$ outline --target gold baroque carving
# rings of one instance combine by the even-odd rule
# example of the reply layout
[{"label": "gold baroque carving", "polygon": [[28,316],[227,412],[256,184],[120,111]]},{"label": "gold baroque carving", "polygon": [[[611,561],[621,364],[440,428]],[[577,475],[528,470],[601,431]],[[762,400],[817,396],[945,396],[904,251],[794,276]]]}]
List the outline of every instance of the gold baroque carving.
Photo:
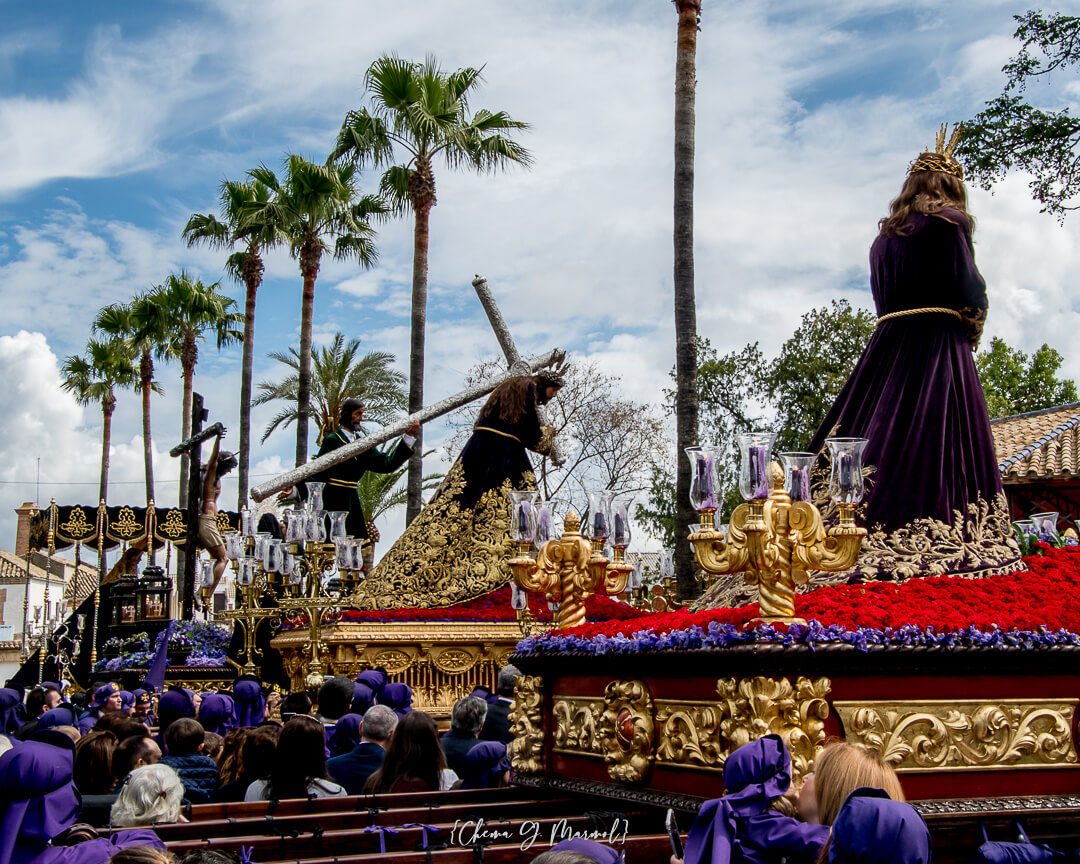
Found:
[{"label": "gold baroque carving", "polygon": [[431,653],[431,661],[436,668],[448,674],[459,674],[466,671],[476,663],[476,658],[470,651],[458,648],[447,648],[441,651]]},{"label": "gold baroque carving", "polygon": [[540,773],[543,769],[543,751],[544,737],[542,721],[543,684],[541,676],[520,675],[515,681],[515,699],[509,715],[511,732],[514,736],[511,759],[513,771],[524,773]]},{"label": "gold baroque carving", "polygon": [[420,608],[449,606],[492,591],[509,581],[511,573],[507,562],[515,555],[515,545],[511,537],[511,508],[506,493],[512,489],[536,489],[533,472],[525,472],[519,482],[504,481],[500,487],[486,490],[474,508],[462,509],[458,503],[467,489],[464,470],[459,459],[451,468],[435,496],[382,558],[372,572],[351,595],[350,602],[360,609]]},{"label": "gold baroque carving", "polygon": [[617,680],[609,683],[605,689],[604,706],[597,732],[609,775],[615,780],[626,783],[640,783],[649,775],[655,758],[654,741],[654,706],[647,684],[640,680]]},{"label": "gold baroque carving", "polygon": [[826,697],[832,688],[829,678],[809,679],[800,675],[793,684],[786,678],[776,679],[758,676],[751,678],[727,678],[718,680],[717,690],[721,698],[721,710],[724,716],[720,724],[726,752],[731,752],[744,744],[770,733],[778,734],[784,741],[792,757],[792,777],[794,782],[811,771],[814,760],[825,738],[824,723],[829,711]]},{"label": "gold baroque carving", "polygon": [[1000,700],[930,700],[926,701],[834,702],[847,738],[879,751],[893,767],[902,772],[941,769],[1006,769],[1077,766],[1078,757],[1071,731],[1075,722],[1079,699],[1004,699]]},{"label": "gold baroque carving", "polygon": [[382,666],[389,672],[398,672],[410,667],[414,661],[415,658],[405,651],[389,649],[381,651],[374,655],[374,665],[378,666]]},{"label": "gold baroque carving", "polygon": [[555,696],[553,702],[553,716],[555,721],[554,742],[554,749],[576,755],[594,756],[602,758],[604,754],[597,731],[604,708],[603,698],[595,697],[579,697]]},{"label": "gold baroque carving", "polygon": [[688,701],[657,701],[656,705],[657,743],[656,760],[672,766],[721,771],[726,754],[721,741],[720,726],[723,715],[721,707],[715,703]]}]

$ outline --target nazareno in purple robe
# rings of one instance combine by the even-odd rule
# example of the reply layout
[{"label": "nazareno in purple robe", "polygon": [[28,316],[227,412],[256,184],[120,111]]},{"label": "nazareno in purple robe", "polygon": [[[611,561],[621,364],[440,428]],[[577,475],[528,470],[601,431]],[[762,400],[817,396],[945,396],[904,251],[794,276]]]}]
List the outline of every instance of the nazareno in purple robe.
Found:
[{"label": "nazareno in purple robe", "polygon": [[790,864],[812,864],[829,836],[829,829],[825,826],[802,822],[769,809],[772,799],[785,794],[791,783],[790,769],[791,759],[783,740],[778,735],[770,734],[737,748],[727,759],[724,766],[724,784],[728,794],[721,798],[708,801],[702,806],[687,838],[684,859],[685,864],[767,864],[785,859]]},{"label": "nazareno in purple robe", "polygon": [[[908,223],[911,233],[879,235],[870,251],[871,286],[878,317],[902,310],[941,307],[964,312],[964,319],[945,313],[920,313],[881,321],[852,373],[808,448],[818,453],[829,436],[867,438],[863,464],[872,470],[859,516],[869,533],[853,572],[821,579],[817,573],[812,584],[937,574],[993,575],[1023,568],[1002,489],[985,400],[971,351],[988,304],[984,282],[975,265],[969,218],[954,209],[931,215],[913,213]],[[816,488],[815,501],[829,517],[825,483]]]},{"label": "nazareno in purple robe", "polygon": [[862,787],[854,791],[848,798],[835,819],[829,846],[829,864],[930,864],[932,845],[929,831],[923,819],[911,805],[894,801],[881,789]]},{"label": "nazareno in purple robe", "polygon": [[81,808],[81,798],[72,781],[73,753],[71,749],[56,747],[49,744],[30,741],[18,743],[0,758],[0,864],[103,864],[118,850],[132,846],[152,846],[161,850],[166,847],[151,829],[134,829],[117,832],[108,838],[91,840],[68,847],[51,847],[50,841],[75,823]]}]

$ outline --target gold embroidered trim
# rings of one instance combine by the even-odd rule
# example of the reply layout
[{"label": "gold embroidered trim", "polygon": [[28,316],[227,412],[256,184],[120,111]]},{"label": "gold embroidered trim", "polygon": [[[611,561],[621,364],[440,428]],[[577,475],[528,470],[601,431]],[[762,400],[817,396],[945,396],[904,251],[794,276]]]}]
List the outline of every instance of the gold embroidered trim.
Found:
[{"label": "gold embroidered trim", "polygon": [[356,486],[356,481],[351,481],[333,478],[326,481],[327,485],[343,488],[352,488]]},{"label": "gold embroidered trim", "polygon": [[521,439],[514,435],[488,427],[479,426],[475,426],[473,431],[485,431],[493,433],[497,435],[505,437],[521,443]]},{"label": "gold embroidered trim", "polygon": [[407,528],[349,599],[350,604],[361,609],[417,608],[450,606],[492,591],[509,581],[511,573],[507,563],[517,552],[511,536],[511,505],[506,493],[514,489],[536,489],[535,475],[528,470],[515,485],[508,479],[498,487],[485,491],[474,509],[461,509],[459,502],[468,487],[460,459],[453,465],[435,496]]}]

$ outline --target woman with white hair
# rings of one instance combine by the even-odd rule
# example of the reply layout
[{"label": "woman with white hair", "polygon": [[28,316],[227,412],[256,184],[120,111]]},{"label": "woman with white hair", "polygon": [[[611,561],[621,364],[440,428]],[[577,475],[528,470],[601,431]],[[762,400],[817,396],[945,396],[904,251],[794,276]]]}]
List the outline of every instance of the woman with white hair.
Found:
[{"label": "woman with white hair", "polygon": [[132,771],[111,810],[111,826],[122,828],[186,821],[181,814],[181,804],[184,793],[184,786],[177,773],[170,766],[158,763],[139,767]]}]

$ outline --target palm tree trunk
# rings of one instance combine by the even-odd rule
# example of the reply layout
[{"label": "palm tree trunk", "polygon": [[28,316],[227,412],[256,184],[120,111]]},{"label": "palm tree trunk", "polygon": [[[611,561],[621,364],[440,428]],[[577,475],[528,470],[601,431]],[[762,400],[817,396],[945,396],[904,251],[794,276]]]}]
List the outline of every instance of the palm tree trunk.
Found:
[{"label": "palm tree trunk", "polygon": [[683,538],[686,527],[697,520],[689,499],[691,480],[690,466],[683,450],[698,442],[697,336],[694,273],[694,197],[696,46],[701,0],[675,0],[678,20],[675,84],[674,173],[674,311],[676,338],[676,419],[677,425],[676,542],[674,559],[679,600],[687,601],[698,594],[692,550]]},{"label": "palm tree trunk", "polygon": [[142,400],[142,430],[144,450],[144,461],[145,487],[147,504],[155,500],[152,452],[150,399],[154,373],[153,362],[149,351],[144,351],[140,361],[141,390]]},{"label": "palm tree trunk", "polygon": [[[417,412],[423,408],[423,387],[426,317],[430,204],[414,206],[415,215],[412,298],[408,410],[410,414]],[[413,454],[409,460],[407,486],[406,526],[418,515],[423,505],[422,428],[414,445]]]},{"label": "palm tree trunk", "polygon": [[248,484],[251,412],[251,397],[253,366],[254,326],[256,294],[260,282],[253,280],[246,280],[245,316],[240,403],[240,416],[238,470],[238,494],[237,511],[246,505],[248,497]]},{"label": "palm tree trunk", "polygon": [[[185,335],[182,347],[181,358],[183,382],[182,403],[182,420],[181,441],[186,441],[191,435],[192,416],[192,398],[194,369],[197,362],[197,346],[194,339],[194,335],[189,331]],[[180,470],[180,483],[178,505],[181,509],[188,507],[188,485],[190,470],[190,459],[188,454],[181,454]]]},{"label": "palm tree trunk", "polygon": [[115,407],[116,401],[115,396],[110,393],[102,401],[103,425],[101,462],[99,488],[99,501],[107,501],[107,490],[110,461],[111,427],[111,420]]},{"label": "palm tree trunk", "polygon": [[310,411],[311,365],[312,327],[315,280],[315,275],[304,275],[302,302],[299,367],[297,392],[298,400],[297,431],[295,461],[297,467],[307,462],[308,452],[308,419]]}]

